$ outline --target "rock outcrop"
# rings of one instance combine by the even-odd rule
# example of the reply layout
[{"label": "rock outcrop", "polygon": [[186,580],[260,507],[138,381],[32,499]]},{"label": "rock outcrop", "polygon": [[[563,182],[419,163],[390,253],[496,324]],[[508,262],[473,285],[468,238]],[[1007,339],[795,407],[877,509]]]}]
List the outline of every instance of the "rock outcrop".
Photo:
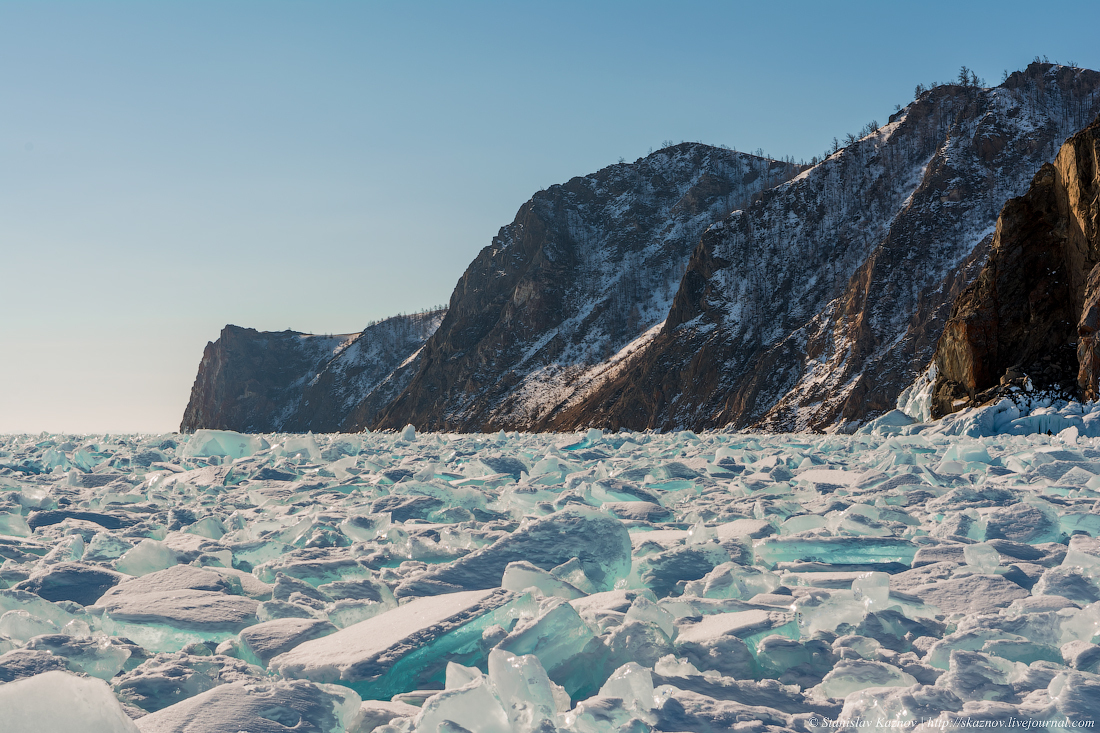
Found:
[{"label": "rock outcrop", "polygon": [[227,324],[216,341],[207,344],[180,428],[181,433],[203,428],[226,429],[248,432],[265,432],[279,429],[295,412],[305,383],[317,373],[340,345],[351,336],[315,336],[292,331],[262,332]]},{"label": "rock outcrop", "polygon": [[182,433],[204,428],[237,430],[243,432],[331,432],[348,429],[345,423],[372,420],[377,411],[405,387],[416,363],[416,354],[443,319],[442,309],[392,317],[372,325],[359,334],[324,336],[294,332],[265,332],[229,325],[224,328],[218,340],[207,344],[180,428]]},{"label": "rock outcrop", "polygon": [[1026,194],[1007,203],[999,217],[989,260],[976,280],[957,300],[936,351],[937,380],[933,391],[932,414],[937,417],[992,399],[1001,385],[1029,378],[1033,387],[1071,397],[1096,399],[1099,358],[1097,339],[1100,320],[1100,184],[1100,118],[1065,142],[1053,163],[1042,166]]}]

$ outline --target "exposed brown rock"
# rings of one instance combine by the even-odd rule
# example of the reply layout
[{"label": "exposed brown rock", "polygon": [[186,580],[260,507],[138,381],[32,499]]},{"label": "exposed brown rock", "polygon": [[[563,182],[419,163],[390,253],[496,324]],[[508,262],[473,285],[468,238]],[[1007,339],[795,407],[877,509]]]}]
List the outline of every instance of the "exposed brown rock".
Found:
[{"label": "exposed brown rock", "polygon": [[1077,354],[1079,366],[1078,375],[1078,385],[1083,397],[1089,400],[1098,399],[1098,378],[1100,378],[1100,340],[1097,333],[1100,329],[1100,264],[1092,269],[1087,282],[1084,305],[1078,327],[1078,343]]},{"label": "exposed brown rock", "polygon": [[1098,230],[1100,183],[1097,164],[1100,157],[1100,119],[1065,141],[1053,164],[1043,165],[1026,194],[1007,203],[999,217],[989,260],[976,281],[957,299],[938,346],[935,358],[938,372],[932,408],[935,417],[987,400],[999,384],[1027,375],[1035,387],[1090,399],[1096,398],[1099,357],[1095,336],[1100,324],[1100,276],[1095,269],[1100,257]]}]

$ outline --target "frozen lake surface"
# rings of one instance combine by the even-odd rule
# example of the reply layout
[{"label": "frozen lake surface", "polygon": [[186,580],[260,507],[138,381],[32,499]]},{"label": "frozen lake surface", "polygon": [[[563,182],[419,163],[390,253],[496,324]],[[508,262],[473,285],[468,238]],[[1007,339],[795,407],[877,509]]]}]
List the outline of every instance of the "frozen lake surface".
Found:
[{"label": "frozen lake surface", "polygon": [[1020,418],[1003,410],[926,425],[890,415],[856,436],[670,433],[497,434],[244,435],[223,431],[157,436],[0,436],[0,710],[14,729],[105,731],[438,731],[459,732],[825,730],[847,723],[865,729],[1093,725],[1100,709],[1100,445],[1086,416]]}]

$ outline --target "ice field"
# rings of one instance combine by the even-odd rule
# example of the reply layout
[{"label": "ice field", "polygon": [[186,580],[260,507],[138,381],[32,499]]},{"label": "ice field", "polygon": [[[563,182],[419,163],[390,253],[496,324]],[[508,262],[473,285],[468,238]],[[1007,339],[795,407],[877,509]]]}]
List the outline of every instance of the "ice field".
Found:
[{"label": "ice field", "polygon": [[160,731],[545,732],[737,731],[983,727],[1092,727],[1100,712],[1100,451],[1089,410],[1075,404],[1021,412],[1006,404],[922,424],[893,412],[855,435],[693,433],[469,434],[244,435],[223,431],[157,436],[0,436],[0,728],[5,730]]}]

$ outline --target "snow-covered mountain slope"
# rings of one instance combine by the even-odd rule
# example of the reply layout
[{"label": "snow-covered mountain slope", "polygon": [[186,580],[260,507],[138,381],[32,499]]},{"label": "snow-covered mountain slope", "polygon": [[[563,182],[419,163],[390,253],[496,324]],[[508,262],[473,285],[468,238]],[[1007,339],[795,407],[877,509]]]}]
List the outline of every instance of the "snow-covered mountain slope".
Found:
[{"label": "snow-covered mountain slope", "polygon": [[396,316],[371,325],[359,334],[323,336],[293,332],[262,332],[230,325],[224,328],[218,340],[207,345],[181,426],[181,433],[207,428],[253,431],[336,431],[353,415],[366,421],[406,385],[420,348],[442,321],[443,309]]},{"label": "snow-covered mountain slope", "polygon": [[330,432],[345,429],[350,425],[362,425],[373,421],[379,409],[389,403],[407,384],[419,363],[420,350],[442,321],[446,311],[439,309],[389,318],[369,327],[335,356],[305,387],[297,417],[284,429],[296,431]]},{"label": "snow-covered mountain slope", "polygon": [[[681,143],[629,164],[618,164],[536,194],[478,256],[457,285],[441,327],[423,348],[419,370],[401,395],[382,414],[377,426],[399,428],[410,422],[423,429],[480,430],[503,428],[538,429],[605,379],[617,361],[646,342],[665,319],[690,254],[705,229],[732,211],[748,205],[754,196],[802,171],[798,166],[695,143]],[[371,425],[366,420],[348,428]]]},{"label": "snow-covered mountain slope", "polygon": [[781,430],[842,428],[892,408],[897,395],[928,365],[954,297],[984,263],[997,214],[1008,199],[1025,192],[1036,170],[1054,157],[1064,139],[1091,121],[1100,107],[1100,73],[1036,62],[995,88],[950,85],[933,88],[892,118],[891,122],[707,230],[695,250],[662,331],[619,373],[551,423],[553,430],[584,426],[651,428],[739,426]]}]

